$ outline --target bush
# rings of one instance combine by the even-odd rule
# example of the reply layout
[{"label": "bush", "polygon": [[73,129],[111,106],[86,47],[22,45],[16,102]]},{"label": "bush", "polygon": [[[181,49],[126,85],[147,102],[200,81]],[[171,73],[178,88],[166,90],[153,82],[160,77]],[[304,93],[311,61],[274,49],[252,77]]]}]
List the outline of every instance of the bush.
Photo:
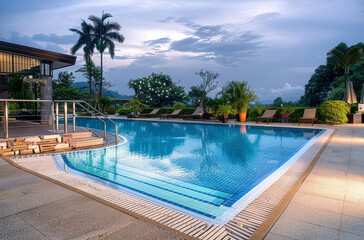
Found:
[{"label": "bush", "polygon": [[303,113],[305,108],[303,107],[256,107],[252,108],[248,108],[248,119],[251,121],[256,121],[256,118],[264,113],[265,110],[277,110],[275,117],[277,117],[272,121],[276,122],[280,122],[281,120],[281,116],[284,115],[289,115],[289,122],[296,123],[298,123],[298,119],[303,116]]},{"label": "bush", "polygon": [[349,120],[348,119],[347,115],[349,111],[349,105],[346,103],[342,101],[324,101],[318,109],[318,119],[319,123],[337,122],[341,123],[345,123]]},{"label": "bush", "polygon": [[172,109],[174,110],[181,109],[185,109],[186,107],[184,104],[180,103],[176,103],[174,104]]}]

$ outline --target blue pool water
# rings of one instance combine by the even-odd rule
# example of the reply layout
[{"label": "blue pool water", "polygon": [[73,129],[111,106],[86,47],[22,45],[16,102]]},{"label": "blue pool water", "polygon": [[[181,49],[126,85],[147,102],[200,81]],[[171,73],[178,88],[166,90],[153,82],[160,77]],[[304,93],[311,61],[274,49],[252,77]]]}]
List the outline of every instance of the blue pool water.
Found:
[{"label": "blue pool water", "polygon": [[[241,198],[286,162],[312,138],[322,132],[318,129],[310,129],[230,125],[177,123],[150,121],[134,121],[117,119],[119,134],[129,141],[119,146],[89,151],[71,152],[62,155],[62,159],[73,172],[85,173],[144,196],[154,199],[160,204],[165,202],[169,206],[175,206],[211,219],[217,219],[223,215]],[[98,129],[103,129],[102,123],[95,119],[87,118],[77,118],[77,125]],[[113,125],[108,123],[108,130],[112,133],[114,129]]]}]

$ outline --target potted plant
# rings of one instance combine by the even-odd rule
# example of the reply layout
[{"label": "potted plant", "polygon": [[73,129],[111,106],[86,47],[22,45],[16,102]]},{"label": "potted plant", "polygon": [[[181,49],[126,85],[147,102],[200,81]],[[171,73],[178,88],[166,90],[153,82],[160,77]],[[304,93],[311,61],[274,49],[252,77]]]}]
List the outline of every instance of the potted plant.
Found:
[{"label": "potted plant", "polygon": [[257,101],[257,96],[254,92],[249,86],[247,82],[243,81],[244,82],[231,81],[225,89],[224,94],[226,99],[232,104],[239,114],[239,120],[242,122],[246,121],[247,112],[248,106],[252,101],[255,102]]},{"label": "potted plant", "polygon": [[219,105],[217,110],[216,113],[215,112],[217,118],[220,119],[223,123],[227,123],[228,121],[228,116],[231,114],[235,115],[237,111],[236,111],[234,107],[230,105]]}]

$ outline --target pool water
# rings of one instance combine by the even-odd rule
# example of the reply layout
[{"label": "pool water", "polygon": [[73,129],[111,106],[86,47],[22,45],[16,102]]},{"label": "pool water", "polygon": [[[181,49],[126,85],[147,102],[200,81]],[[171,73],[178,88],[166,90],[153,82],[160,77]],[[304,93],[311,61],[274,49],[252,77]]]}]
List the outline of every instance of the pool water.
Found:
[{"label": "pool water", "polygon": [[[72,171],[89,175],[136,193],[140,196],[145,196],[149,199],[155,199],[158,204],[166,203],[168,207],[181,210],[210,219],[219,219],[226,214],[235,203],[285,163],[312,138],[321,134],[321,130],[317,129],[287,128],[259,126],[242,126],[238,125],[175,123],[170,122],[117,120],[119,134],[128,140],[122,145],[102,149],[65,153],[56,161],[64,161]],[[103,129],[103,125],[98,120],[89,118],[77,118],[77,125],[98,129]],[[108,124],[108,131],[113,132],[113,125]]]}]

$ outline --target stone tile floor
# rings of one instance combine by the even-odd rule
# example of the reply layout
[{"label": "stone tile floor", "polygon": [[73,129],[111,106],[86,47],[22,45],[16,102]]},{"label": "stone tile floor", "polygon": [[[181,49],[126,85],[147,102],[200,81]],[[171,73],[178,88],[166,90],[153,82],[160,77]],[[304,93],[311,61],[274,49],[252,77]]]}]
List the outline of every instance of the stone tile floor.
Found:
[{"label": "stone tile floor", "polygon": [[297,192],[285,210],[265,238],[270,240],[279,239],[353,239],[364,239],[364,126],[358,125],[347,125],[338,127],[338,130],[325,150],[322,154],[312,171]]},{"label": "stone tile floor", "polygon": [[21,170],[9,164],[0,158],[0,239],[172,239],[180,239],[171,233],[160,228],[114,209],[103,204],[55,184]]}]

